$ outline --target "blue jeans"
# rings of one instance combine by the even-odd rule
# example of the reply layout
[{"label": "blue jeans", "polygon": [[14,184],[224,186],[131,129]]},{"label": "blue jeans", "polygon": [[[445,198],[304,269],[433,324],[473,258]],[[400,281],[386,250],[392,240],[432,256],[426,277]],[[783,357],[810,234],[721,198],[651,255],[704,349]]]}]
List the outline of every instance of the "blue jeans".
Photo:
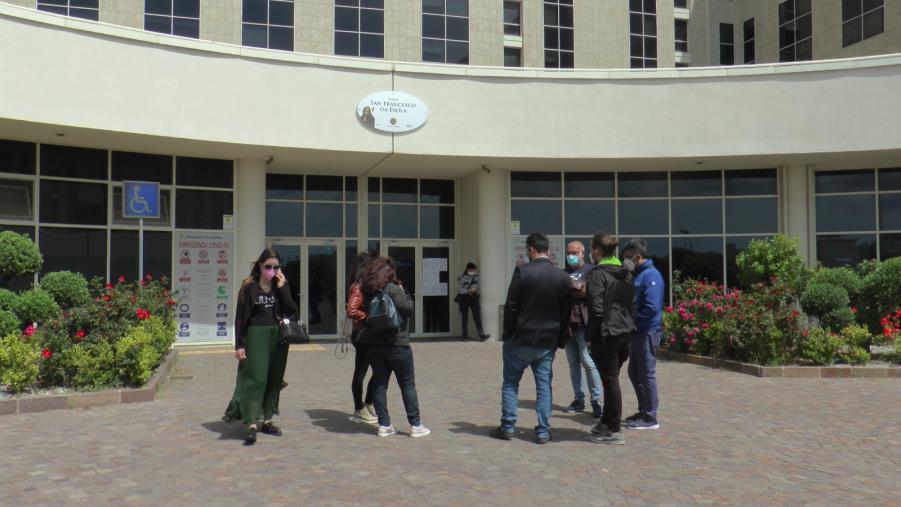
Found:
[{"label": "blue jeans", "polygon": [[551,385],[553,373],[552,367],[556,349],[551,349],[527,346],[516,345],[506,340],[503,344],[503,369],[501,429],[508,432],[514,431],[517,419],[518,395],[520,382],[526,367],[531,367],[536,385],[536,409],[538,424],[535,428],[535,434],[540,437],[550,434],[550,419],[552,403],[552,392]]},{"label": "blue jeans", "polygon": [[585,396],[582,379],[582,368],[584,368],[587,380],[591,402],[599,401],[601,397],[601,382],[598,370],[588,350],[585,340],[586,327],[580,326],[573,330],[573,338],[566,343],[565,350],[570,370],[570,373],[575,399],[584,401]]},{"label": "blue jeans", "polygon": [[656,356],[655,347],[659,346],[662,334],[661,329],[653,329],[648,331],[640,332],[633,337],[631,341],[628,370],[628,375],[635,390],[638,401],[638,407],[640,412],[656,417],[659,403],[658,398],[656,376]]},{"label": "blue jeans", "polygon": [[409,346],[385,346],[374,345],[366,347],[366,356],[370,363],[373,371],[374,391],[372,395],[372,400],[381,427],[391,426],[390,416],[387,409],[387,400],[386,393],[391,373],[395,373],[399,385],[409,424],[413,426],[421,425],[418,398],[415,383],[414,365],[412,351]]}]

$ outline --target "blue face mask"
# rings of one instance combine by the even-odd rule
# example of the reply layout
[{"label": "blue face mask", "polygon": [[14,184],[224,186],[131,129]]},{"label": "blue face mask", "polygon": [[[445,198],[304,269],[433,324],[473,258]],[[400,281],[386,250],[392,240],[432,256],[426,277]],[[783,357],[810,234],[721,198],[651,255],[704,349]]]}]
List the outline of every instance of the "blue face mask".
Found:
[{"label": "blue face mask", "polygon": [[566,257],[566,261],[569,266],[574,267],[578,266],[580,262],[580,257],[577,255],[567,255]]}]

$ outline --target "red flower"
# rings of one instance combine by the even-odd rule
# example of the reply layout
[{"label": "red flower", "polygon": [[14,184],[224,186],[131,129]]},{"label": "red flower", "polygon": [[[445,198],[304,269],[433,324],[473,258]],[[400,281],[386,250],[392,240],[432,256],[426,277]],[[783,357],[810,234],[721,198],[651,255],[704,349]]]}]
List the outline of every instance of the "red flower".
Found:
[{"label": "red flower", "polygon": [[118,282],[120,283],[124,283],[126,281],[126,277],[124,275],[120,275],[118,278]]},{"label": "red flower", "polygon": [[76,337],[81,338],[85,338],[86,334],[84,330],[80,329],[79,328],[76,332]]},{"label": "red flower", "polygon": [[665,310],[667,314],[668,313],[672,313],[674,312],[674,308],[671,306],[667,306]]},{"label": "red flower", "polygon": [[148,281],[153,280],[153,278],[151,274],[147,274],[145,278]]},{"label": "red flower", "polygon": [[888,318],[884,317],[883,317],[880,322],[880,323],[883,327],[888,326],[889,320],[888,322]]},{"label": "red flower", "polygon": [[856,306],[853,306],[850,308],[852,313],[858,313],[858,310]]},{"label": "red flower", "polygon": [[34,327],[32,325],[28,325],[23,332],[24,336],[30,337],[34,335],[35,331]]},{"label": "red flower", "polygon": [[144,309],[140,308],[136,310],[136,316],[138,320],[145,320],[150,318],[150,312]]},{"label": "red flower", "polygon": [[103,300],[107,302],[109,302],[111,299],[110,295],[107,294],[103,296]]},{"label": "red flower", "polygon": [[886,326],[883,330],[883,334],[886,336],[890,336],[893,334],[893,330],[891,328],[887,327]]},{"label": "red flower", "polygon": [[176,305],[177,303],[176,301],[170,298],[168,299],[167,300],[167,305],[172,306]]},{"label": "red flower", "polygon": [[53,355],[51,350],[48,348],[44,348],[42,352],[42,357],[45,359],[50,359],[52,356]]},{"label": "red flower", "polygon": [[110,283],[108,283],[105,285],[106,289],[113,289],[113,285]]},{"label": "red flower", "polygon": [[100,297],[98,295],[96,298],[95,296],[95,301],[100,301]]}]

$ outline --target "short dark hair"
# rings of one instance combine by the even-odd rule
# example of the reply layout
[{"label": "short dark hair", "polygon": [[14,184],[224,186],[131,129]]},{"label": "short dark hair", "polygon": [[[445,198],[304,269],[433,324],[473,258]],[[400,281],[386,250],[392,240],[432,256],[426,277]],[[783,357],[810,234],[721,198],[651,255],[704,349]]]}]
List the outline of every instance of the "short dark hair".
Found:
[{"label": "short dark hair", "polygon": [[477,269],[477,268],[476,264],[472,262],[468,262],[466,265],[465,269],[467,270],[472,269]]},{"label": "short dark hair", "polygon": [[614,254],[619,243],[615,237],[606,232],[598,232],[593,237],[591,241],[591,248],[599,250],[605,258],[614,255]]},{"label": "short dark hair", "polygon": [[628,241],[623,248],[623,252],[631,252],[635,253],[639,255],[643,258],[649,258],[650,253],[646,241],[640,238],[635,238]]},{"label": "short dark hair", "polygon": [[548,239],[544,234],[540,233],[532,233],[527,237],[526,242],[527,248],[534,248],[536,252],[541,253],[547,253],[549,249],[549,243]]}]

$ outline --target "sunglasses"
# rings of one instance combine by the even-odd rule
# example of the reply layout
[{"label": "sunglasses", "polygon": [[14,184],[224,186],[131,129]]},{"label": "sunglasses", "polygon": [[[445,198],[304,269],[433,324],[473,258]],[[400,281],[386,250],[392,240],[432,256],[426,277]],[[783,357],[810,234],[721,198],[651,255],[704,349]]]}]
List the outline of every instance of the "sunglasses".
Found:
[{"label": "sunglasses", "polygon": [[269,270],[280,270],[282,266],[278,265],[267,264],[263,266],[264,269]]}]

